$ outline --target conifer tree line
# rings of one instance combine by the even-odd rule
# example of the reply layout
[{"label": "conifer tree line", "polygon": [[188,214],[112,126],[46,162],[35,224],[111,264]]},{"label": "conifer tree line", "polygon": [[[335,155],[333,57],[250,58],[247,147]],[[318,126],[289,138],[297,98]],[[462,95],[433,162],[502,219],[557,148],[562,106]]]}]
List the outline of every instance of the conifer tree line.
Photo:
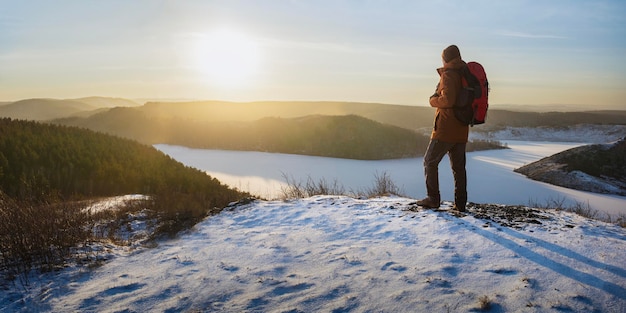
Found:
[{"label": "conifer tree line", "polygon": [[4,118],[0,120],[0,187],[8,196],[21,200],[45,200],[55,196],[64,200],[130,194],[144,194],[177,193],[202,195],[213,201],[215,205],[224,205],[240,194],[223,185],[217,180],[200,171],[183,165],[152,147],[140,144],[134,141],[77,128]]},{"label": "conifer tree line", "polygon": [[[0,277],[11,279],[19,278],[27,284],[28,273],[32,270],[50,270],[61,267],[68,262],[99,262],[97,256],[90,248],[92,243],[101,240],[110,240],[117,230],[124,225],[132,222],[127,219],[135,212],[145,212],[155,225],[151,238],[163,235],[173,235],[194,225],[209,214],[218,212],[232,202],[250,195],[228,187],[201,171],[185,166],[152,147],[129,140],[79,128],[4,118],[0,120]],[[90,213],[85,207],[90,199],[129,194],[144,194],[147,199],[113,212]]]}]

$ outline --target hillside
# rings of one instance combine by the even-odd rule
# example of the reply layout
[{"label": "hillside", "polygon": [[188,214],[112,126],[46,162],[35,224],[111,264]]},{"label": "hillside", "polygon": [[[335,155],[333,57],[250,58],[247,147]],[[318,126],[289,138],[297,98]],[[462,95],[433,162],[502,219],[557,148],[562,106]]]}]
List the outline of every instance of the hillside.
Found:
[{"label": "hillside", "polygon": [[573,148],[542,159],[526,165],[514,170],[533,179],[573,189],[626,196],[626,137],[618,141],[607,144],[596,144]]},{"label": "hillside", "polygon": [[57,273],[46,273],[32,277],[33,284],[27,290],[8,285],[0,295],[0,311],[23,312],[336,312],[624,312],[626,308],[626,231],[618,226],[588,219],[563,211],[535,209],[522,206],[471,205],[467,215],[457,216],[448,211],[452,203],[445,203],[441,210],[406,210],[412,199],[393,197],[359,199],[337,196],[315,196],[287,201],[257,201],[235,205],[215,216],[207,218],[190,231],[175,239],[161,241],[155,248],[129,252],[111,245],[106,256],[111,260],[97,267],[70,266]]},{"label": "hillside", "polygon": [[70,116],[80,112],[93,110],[98,108],[93,105],[73,100],[41,99],[27,99],[0,106],[0,117],[6,117],[14,119],[33,120],[39,121],[48,120]]},{"label": "hillside", "polygon": [[[150,102],[138,107],[130,100],[114,98],[91,97],[78,99],[100,107],[94,110],[80,111],[51,121],[58,124],[81,127],[133,139],[145,144],[167,143],[197,148],[277,152],[360,159],[378,159],[401,158],[423,154],[423,137],[429,137],[433,122],[434,109],[429,107],[406,106],[371,103],[298,101],[292,102],[235,102],[213,101],[183,102]],[[547,136],[553,141],[572,141],[572,134],[594,127],[599,135],[590,140],[587,135],[574,137],[585,142],[599,142],[606,138],[605,133],[610,132],[615,134],[612,140],[626,135],[626,111],[552,112],[516,112],[499,110],[494,106],[489,112],[488,123],[471,128],[471,140],[488,142],[475,142],[468,147],[468,151],[497,148],[498,142],[488,143],[504,137],[511,139],[521,139],[515,134],[535,128],[535,136],[527,140],[541,140]],[[375,149],[369,152],[359,151],[371,138],[376,138],[381,149]],[[355,122],[352,117],[345,128],[329,120],[347,118],[344,116],[358,116],[366,118]],[[390,131],[391,126],[418,132],[418,136],[406,133],[399,137],[400,130]],[[338,151],[347,144],[353,144],[352,152]],[[408,148],[411,143],[418,143],[416,152]],[[332,127],[320,132],[322,126]],[[44,118],[38,112],[36,118]],[[348,137],[356,139],[348,142]],[[272,119],[275,123],[267,122]]]},{"label": "hillside", "polygon": [[[304,101],[282,102],[278,101],[240,102],[212,101],[201,101],[197,102],[150,102],[139,108],[151,116],[175,116],[185,119],[190,119],[204,121],[248,121],[255,120],[265,117],[280,117],[289,118],[310,115],[359,115],[379,122],[413,130],[423,127],[432,127],[434,115],[434,108],[422,106],[412,106],[370,103],[342,102],[314,102]],[[492,105],[488,113],[488,123],[472,129],[476,131],[509,126],[517,127],[556,126],[565,126],[579,124],[617,124],[626,125],[626,111],[549,112],[520,112],[499,109],[497,105]]]},{"label": "hillside", "polygon": [[[153,116],[137,108],[116,108],[85,119],[66,119],[54,121],[61,124],[83,127],[136,140],[148,144],[166,144],[181,145],[193,148],[272,152],[353,159],[370,160],[404,158],[423,155],[428,143],[429,136],[399,127],[385,124],[354,115],[323,116],[319,115],[289,118],[268,117],[253,121],[228,122],[191,120],[179,117],[171,118]],[[502,148],[495,142],[477,142],[467,145],[469,150]]]},{"label": "hillside", "polygon": [[[128,113],[132,115],[132,108],[139,110],[151,118],[177,118],[202,122],[218,122],[253,121],[268,117],[292,118],[313,115],[358,115],[382,123],[413,130],[432,127],[434,112],[432,107],[369,103],[321,101],[267,101],[245,102],[213,101],[159,102],[148,102],[143,105],[129,99],[105,97],[85,97],[83,98],[59,100],[55,99],[28,99],[0,104],[0,116],[34,120],[46,120],[76,116],[87,117],[104,109],[119,107],[129,108]],[[569,112],[546,111],[547,107],[531,113],[521,105],[519,111],[508,110],[511,106],[500,106],[492,104],[488,114],[488,123],[472,129],[479,132],[507,127],[559,127],[584,124],[626,125],[626,110],[585,111],[578,110]]]},{"label": "hillside", "polygon": [[335,102],[323,101],[319,102],[307,101],[295,101],[291,102],[275,101],[243,102],[209,101],[202,101],[198,102],[179,102],[175,103],[159,102],[148,102],[141,109],[151,116],[171,116],[202,121],[252,121],[267,117],[274,117],[291,118],[312,115],[358,115],[379,122],[409,129],[415,129],[417,125],[431,125],[433,120],[433,109],[426,107],[370,103],[342,102]]},{"label": "hillside", "polygon": [[180,137],[172,137],[168,143],[194,147],[233,150],[248,150],[263,151],[354,159],[380,159],[403,158],[416,156],[418,152],[416,147],[428,144],[428,139],[404,128],[382,124],[359,116],[351,115],[347,116],[309,116],[289,119],[279,118],[265,118],[247,123],[218,123],[206,128],[197,127],[205,131],[198,132],[193,129],[188,133],[176,134]]},{"label": "hillside", "polygon": [[106,97],[102,97],[92,96],[93,97],[88,97],[72,99],[71,100],[80,102],[88,104],[97,108],[103,108],[124,107],[130,107],[139,106],[140,104],[132,100],[121,98]]},{"label": "hillside", "polygon": [[[250,195],[230,188],[199,170],[185,166],[151,147],[129,140],[97,133],[89,130],[4,118],[0,120],[0,280],[27,282],[30,271],[50,271],[74,262],[101,263],[99,252],[89,248],[94,242],[111,241],[122,243],[128,240],[125,229],[137,223],[137,217],[141,217],[146,229],[143,238],[155,238],[174,234],[191,227],[208,215],[221,211],[228,203]],[[123,205],[118,212],[94,212],[84,209],[90,202],[103,197],[136,194],[142,195]]]},{"label": "hillside", "polygon": [[87,98],[69,99],[28,99],[7,103],[0,106],[0,117],[4,117],[16,119],[43,121],[74,116],[79,116],[86,117],[95,113],[102,109],[123,106],[137,106],[138,104],[130,100],[119,98],[95,97],[85,97]]},{"label": "hillside", "polygon": [[[371,103],[294,101],[290,102],[237,102],[215,101],[199,101],[195,102],[149,102],[142,106],[130,108],[120,108],[112,115],[101,114],[87,120],[67,119],[58,122],[96,129],[106,124],[115,124],[109,119],[116,118],[128,121],[137,116],[141,112],[142,119],[159,122],[163,120],[178,120],[202,123],[239,122],[249,122],[268,117],[275,117],[287,119],[315,115],[339,116],[344,115],[358,115],[374,121],[420,132],[427,132],[433,127],[434,109],[430,107],[394,105]],[[551,112],[518,112],[502,110],[493,105],[489,110],[487,123],[472,128],[472,132],[484,134],[512,127],[543,127],[547,129],[560,129],[581,124],[592,125],[626,125],[626,111]]]},{"label": "hillside", "polygon": [[621,125],[595,124],[574,124],[574,125],[551,127],[546,126],[530,127],[504,127],[486,132],[478,132],[474,131],[470,132],[470,138],[474,139],[489,140],[498,140],[502,141],[507,140],[537,141],[552,142],[576,142],[588,144],[591,143],[605,143],[614,141],[626,137],[626,124]]},{"label": "hillside", "polygon": [[[64,198],[77,197],[96,197],[135,193],[150,194],[169,187],[173,182],[181,192],[195,192],[203,190],[215,189],[214,193],[235,196],[230,190],[200,171],[187,167],[163,154],[154,148],[129,140],[97,133],[87,130],[18,120],[0,119],[0,188],[10,196],[19,198],[25,195],[57,193]],[[232,197],[227,196],[223,201],[232,201]],[[185,191],[181,186],[187,186]]]},{"label": "hillside", "polygon": [[248,122],[214,122],[210,123],[186,120],[179,118],[160,118],[151,117],[139,110],[118,108],[94,116],[85,120],[78,119],[58,121],[63,124],[85,127],[104,132],[137,140],[149,144],[166,143],[198,148],[234,150],[250,150],[359,159],[378,159],[411,157],[419,153],[416,147],[425,147],[428,141],[426,137],[406,129],[383,124],[357,116],[311,116],[287,119],[270,117]]},{"label": "hillside", "polygon": [[491,107],[488,113],[488,118],[489,126],[500,127],[510,126],[517,127],[538,127],[542,126],[551,127],[565,127],[580,124],[620,125],[626,125],[626,110],[619,111],[617,110],[573,112],[519,112],[495,109],[498,107]]},{"label": "hillside", "polygon": [[93,198],[127,194],[142,194],[152,196],[157,199],[165,201],[173,197],[180,205],[162,208],[178,217],[185,225],[205,215],[216,207],[223,207],[228,203],[246,195],[231,189],[200,171],[183,165],[151,147],[129,140],[97,133],[88,130],[26,121],[18,121],[0,118],[0,189],[10,197],[20,201],[48,202],[52,201]]}]

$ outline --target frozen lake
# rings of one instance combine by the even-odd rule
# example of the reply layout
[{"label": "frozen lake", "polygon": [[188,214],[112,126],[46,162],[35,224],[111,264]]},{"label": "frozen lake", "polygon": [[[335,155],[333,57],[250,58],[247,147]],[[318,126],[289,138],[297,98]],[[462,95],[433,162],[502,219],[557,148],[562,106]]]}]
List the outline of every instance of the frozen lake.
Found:
[{"label": "frozen lake", "polygon": [[[195,149],[179,146],[158,144],[156,148],[184,164],[204,171],[226,184],[262,197],[270,199],[280,197],[282,188],[286,185],[285,176],[296,181],[305,183],[309,177],[316,181],[323,178],[329,183],[338,182],[348,191],[364,190],[373,187],[375,176],[386,173],[402,191],[403,195],[417,199],[425,196],[425,186],[423,174],[422,158],[373,161],[353,160],[273,153]],[[615,196],[578,191],[531,180],[520,174],[513,172],[513,169],[556,153],[583,144],[522,141],[505,141],[511,149],[473,152],[468,153],[467,164],[468,186],[468,201],[482,203],[519,204],[525,205],[537,203],[542,204],[553,201],[564,199],[569,206],[578,202],[588,204],[593,208],[611,214],[626,213],[626,197]],[[453,200],[453,180],[447,156],[440,164],[440,184],[442,200],[447,201]]]}]

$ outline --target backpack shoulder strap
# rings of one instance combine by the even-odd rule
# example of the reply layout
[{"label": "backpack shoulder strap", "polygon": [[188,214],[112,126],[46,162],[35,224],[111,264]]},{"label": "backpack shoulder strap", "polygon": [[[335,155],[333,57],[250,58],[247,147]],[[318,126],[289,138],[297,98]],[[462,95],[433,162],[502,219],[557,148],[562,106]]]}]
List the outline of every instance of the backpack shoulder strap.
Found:
[{"label": "backpack shoulder strap", "polygon": [[480,87],[480,82],[477,77],[473,74],[470,71],[468,66],[464,66],[461,70],[461,74],[462,76],[466,81],[469,87],[471,87],[474,91],[474,97],[476,98],[480,98],[482,94],[481,85]]}]

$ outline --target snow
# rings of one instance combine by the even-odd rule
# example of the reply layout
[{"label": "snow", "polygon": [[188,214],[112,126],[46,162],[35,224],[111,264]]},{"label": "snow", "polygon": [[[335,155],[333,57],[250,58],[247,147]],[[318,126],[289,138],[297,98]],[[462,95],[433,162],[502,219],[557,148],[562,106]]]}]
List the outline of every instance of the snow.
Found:
[{"label": "snow", "polygon": [[130,202],[140,200],[145,200],[149,198],[144,195],[132,194],[134,195],[126,195],[122,196],[110,197],[97,201],[90,205],[85,208],[85,210],[91,213],[96,213],[107,210],[113,209]]},{"label": "snow", "polygon": [[613,184],[609,184],[610,180],[605,180],[588,174],[581,171],[576,170],[565,174],[572,177],[570,178],[583,188],[583,186],[589,190],[596,190],[601,193],[624,194],[621,188]]},{"label": "snow", "polygon": [[477,127],[470,132],[470,139],[493,140],[498,140],[503,141],[508,140],[531,141],[562,142],[597,143],[604,143],[621,139],[626,136],[626,125],[611,125],[589,124],[578,124],[565,127],[550,127],[546,126],[540,127],[506,127],[497,131]]},{"label": "snow", "polygon": [[[96,268],[71,267],[55,273],[39,274],[28,290],[6,285],[0,297],[0,311],[5,312],[450,312],[480,311],[481,302],[490,304],[490,312],[626,312],[626,229],[561,211],[541,212],[540,224],[527,223],[517,228],[503,226],[493,221],[478,218],[471,214],[459,217],[447,211],[421,210],[415,212],[404,209],[413,199],[392,196],[370,199],[356,199],[340,196],[316,196],[310,198],[286,201],[258,201],[230,208],[215,216],[207,218],[193,229],[175,239],[160,241],[158,247],[130,252],[120,250],[112,260]],[[452,205],[445,202],[444,210]]]}]

